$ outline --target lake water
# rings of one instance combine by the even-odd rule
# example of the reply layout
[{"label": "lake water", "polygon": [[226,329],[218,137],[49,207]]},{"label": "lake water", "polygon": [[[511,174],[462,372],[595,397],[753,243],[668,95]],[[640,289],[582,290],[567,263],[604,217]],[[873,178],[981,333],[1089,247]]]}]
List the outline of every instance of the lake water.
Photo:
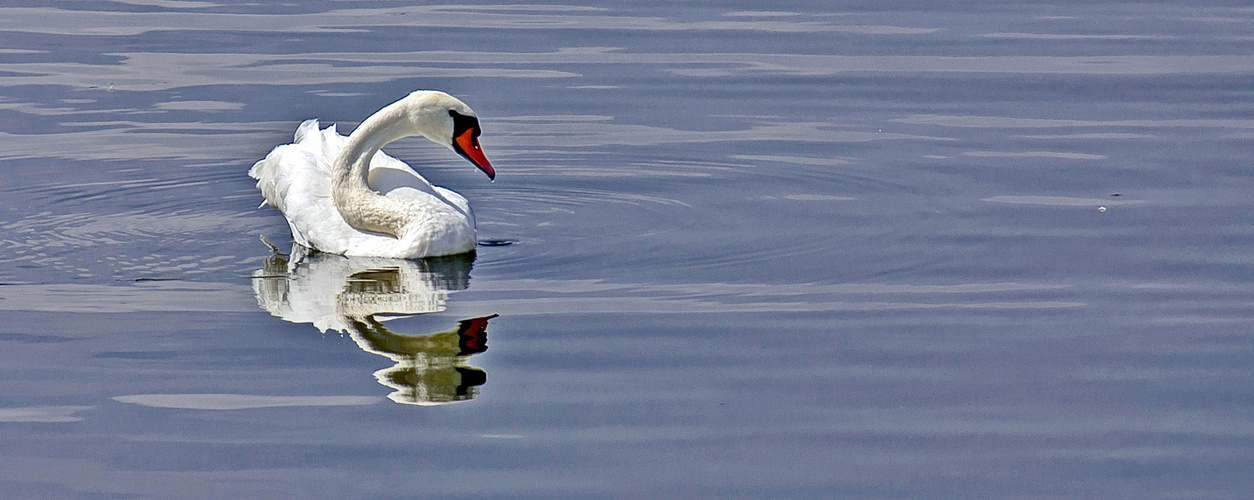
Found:
[{"label": "lake water", "polygon": [[[352,1],[268,5],[192,0],[120,0],[64,3],[11,2],[0,10],[0,496],[19,498],[378,498],[437,496],[1004,498],[1240,498],[1254,488],[1254,12],[1224,4],[1079,2],[991,7],[974,2],[882,3],[741,2],[506,5]],[[292,241],[281,215],[265,208],[246,170],[310,117],[343,131],[411,90],[442,88],[468,102],[482,118],[484,148],[499,174],[494,183],[443,147],[412,138],[387,148],[435,181],[465,194],[477,212],[480,244],[476,255],[415,262],[271,252],[262,236],[287,253]]]}]

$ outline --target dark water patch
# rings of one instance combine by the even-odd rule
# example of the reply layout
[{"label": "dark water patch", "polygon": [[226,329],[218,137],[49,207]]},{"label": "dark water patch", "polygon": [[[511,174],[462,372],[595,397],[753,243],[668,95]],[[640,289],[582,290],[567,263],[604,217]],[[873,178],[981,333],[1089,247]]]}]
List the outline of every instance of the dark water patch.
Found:
[{"label": "dark water patch", "polygon": [[25,343],[56,343],[69,342],[79,340],[75,338],[62,336],[41,334],[2,333],[0,333],[0,341],[18,342]]},{"label": "dark water patch", "polygon": [[137,360],[166,360],[173,359],[179,356],[179,353],[174,351],[117,351],[115,352],[100,352],[92,355],[93,358],[104,359]]}]

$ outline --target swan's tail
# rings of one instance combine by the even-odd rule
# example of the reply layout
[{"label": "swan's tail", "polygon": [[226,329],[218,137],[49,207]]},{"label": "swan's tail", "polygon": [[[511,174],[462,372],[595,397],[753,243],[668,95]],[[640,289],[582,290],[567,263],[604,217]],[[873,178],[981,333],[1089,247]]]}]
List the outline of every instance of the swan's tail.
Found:
[{"label": "swan's tail", "polygon": [[298,143],[302,142],[305,138],[311,134],[317,134],[319,124],[318,119],[307,119],[299,125],[294,135],[294,142]]},{"label": "swan's tail", "polygon": [[265,199],[258,208],[264,207],[268,205],[281,211],[285,210],[284,200],[291,185],[293,169],[283,167],[283,163],[292,161],[292,156],[303,157],[307,154],[308,147],[305,152],[298,146],[308,138],[318,142],[316,150],[321,150],[322,137],[319,133],[317,119],[309,119],[299,125],[294,135],[294,143],[281,145],[272,150],[265,158],[255,163],[248,173],[251,178],[257,179],[257,186]]},{"label": "swan's tail", "polygon": [[300,123],[294,135],[294,142],[277,146],[263,159],[255,163],[249,171],[249,176],[257,180],[257,186],[265,199],[261,206],[270,206],[282,212],[288,221],[295,241],[301,245],[310,246],[304,227],[294,221],[290,214],[307,214],[318,213],[331,205],[325,201],[331,199],[330,164],[345,139],[337,134],[332,126],[320,132],[316,118]]}]

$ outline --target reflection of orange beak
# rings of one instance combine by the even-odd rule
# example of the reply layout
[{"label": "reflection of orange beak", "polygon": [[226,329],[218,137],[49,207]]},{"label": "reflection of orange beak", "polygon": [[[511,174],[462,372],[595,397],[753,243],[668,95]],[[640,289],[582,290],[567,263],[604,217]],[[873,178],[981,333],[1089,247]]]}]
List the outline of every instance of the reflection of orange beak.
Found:
[{"label": "reflection of orange beak", "polygon": [[468,356],[486,351],[488,347],[486,343],[488,320],[498,317],[495,313],[491,315],[483,317],[464,320],[459,322],[458,336],[459,338],[459,356]]},{"label": "reflection of orange beak", "polygon": [[469,128],[454,140],[458,152],[472,162],[480,169],[487,174],[490,179],[494,181],[495,175],[494,170],[485,155],[484,155],[474,134],[475,129]]}]

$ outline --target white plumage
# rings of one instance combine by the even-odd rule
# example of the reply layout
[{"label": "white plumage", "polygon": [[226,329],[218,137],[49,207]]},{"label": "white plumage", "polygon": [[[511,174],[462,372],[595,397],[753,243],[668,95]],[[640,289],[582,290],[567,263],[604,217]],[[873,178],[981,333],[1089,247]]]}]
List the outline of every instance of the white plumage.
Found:
[{"label": "white plumage", "polygon": [[319,251],[345,255],[412,259],[469,252],[475,248],[475,219],[467,200],[456,192],[432,184],[403,162],[381,152],[380,147],[402,137],[420,135],[447,146],[466,157],[493,178],[494,172],[478,147],[478,123],[472,111],[461,102],[441,92],[423,91],[414,93],[367,118],[348,138],[329,127],[319,130],[317,120],[307,120],[298,127],[292,144],[279,145],[248,171],[265,197],[265,204],[277,209],[284,214],[296,243]]}]

